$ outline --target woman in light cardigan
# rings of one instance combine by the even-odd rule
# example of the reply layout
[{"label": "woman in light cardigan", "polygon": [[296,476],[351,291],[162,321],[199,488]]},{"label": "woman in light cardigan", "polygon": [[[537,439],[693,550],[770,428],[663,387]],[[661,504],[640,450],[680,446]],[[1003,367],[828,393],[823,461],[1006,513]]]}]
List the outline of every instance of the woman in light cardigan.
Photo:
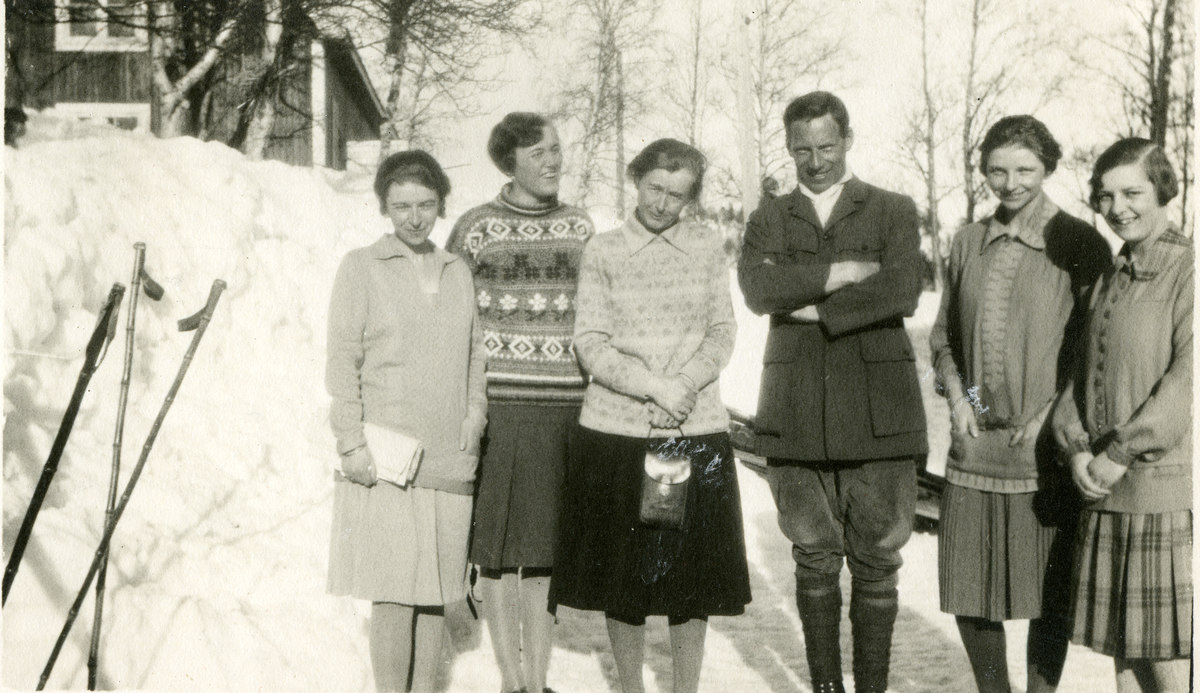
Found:
[{"label": "woman in light cardigan", "polygon": [[[578,452],[568,469],[550,603],[604,612],[623,692],[643,691],[644,625],[648,615],[666,615],[670,629],[675,693],[695,692],[698,687],[708,615],[740,615],[750,598],[736,471],[728,434],[728,414],[721,400],[718,379],[731,354],[736,330],[728,285],[729,265],[720,236],[706,227],[680,220],[680,212],[700,194],[705,158],[692,147],[670,139],[653,142],[630,163],[628,172],[638,189],[637,211],[622,227],[591,239],[583,252],[574,343],[581,364],[591,377],[581,412]],[[682,529],[656,529],[638,521],[647,448],[662,443],[669,435],[673,448],[691,453],[686,512]]]},{"label": "woman in light cardigan", "polygon": [[1115,263],[1094,286],[1088,311],[1084,362],[1055,410],[1054,427],[1057,440],[1071,455],[1072,476],[1086,502],[1080,518],[1073,583],[1074,641],[1115,658],[1118,693],[1181,693],[1188,690],[1192,645],[1192,404],[1194,251],[1192,239],[1182,235],[1169,219],[1168,203],[1179,193],[1174,170],[1160,147],[1146,139],[1128,138],[1115,143],[1097,159],[1091,180],[1091,203],[1124,243]]},{"label": "woman in light cardigan", "polygon": [[[424,151],[394,153],[380,166],[374,186],[383,214],[389,217],[394,229],[369,246],[352,251],[343,260],[335,278],[329,316],[326,386],[333,399],[329,415],[341,458],[341,473],[336,474],[328,592],[371,601],[370,652],[377,691],[396,691],[415,691],[433,691],[443,638],[444,605],[465,599],[467,550],[479,440],[486,421],[485,356],[475,314],[472,275],[460,258],[435,247],[428,239],[437,218],[443,215],[450,183],[436,161]],[[364,428],[371,424],[418,440],[424,450],[414,479],[405,486],[379,478],[376,461],[390,451],[371,449]]]}]

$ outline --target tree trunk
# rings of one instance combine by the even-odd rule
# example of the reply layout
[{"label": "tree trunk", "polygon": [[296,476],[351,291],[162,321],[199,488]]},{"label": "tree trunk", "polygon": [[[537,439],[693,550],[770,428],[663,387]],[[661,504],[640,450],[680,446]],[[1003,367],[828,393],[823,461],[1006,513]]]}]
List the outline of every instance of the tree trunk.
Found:
[{"label": "tree trunk", "polygon": [[1160,146],[1165,148],[1168,125],[1168,115],[1170,107],[1170,84],[1173,61],[1176,0],[1165,0],[1162,9],[1162,24],[1160,36],[1160,50],[1157,62],[1157,73],[1153,75],[1150,93],[1150,139]]},{"label": "tree trunk", "polygon": [[615,153],[614,157],[615,169],[616,209],[618,218],[623,220],[626,215],[626,206],[624,188],[625,169],[626,165],[624,145],[625,105],[625,87],[623,69],[623,57],[620,50],[614,50],[615,64],[615,82],[614,143]]},{"label": "tree trunk", "polygon": [[179,27],[171,26],[172,7],[170,2],[159,0],[148,4],[148,31],[153,97],[157,103],[160,122],[158,133],[160,137],[171,137],[194,134],[197,124],[192,112],[194,92],[210,73],[221,57],[226,45],[231,39],[237,23],[238,14],[234,14],[224,20],[211,43],[179,79],[171,79],[167,66],[176,56]]},{"label": "tree trunk", "polygon": [[279,85],[285,61],[281,61],[279,49],[284,31],[282,5],[281,0],[263,0],[265,20],[260,59],[265,71],[256,90],[252,104],[253,112],[250,119],[242,149],[250,160],[261,160],[264,155],[276,117]]},{"label": "tree trunk", "polygon": [[928,20],[927,16],[928,0],[922,0],[921,9],[922,34],[921,38],[922,54],[922,82],[926,116],[925,146],[926,152],[926,179],[928,219],[927,224],[927,232],[930,238],[932,259],[934,264],[934,286],[935,290],[944,288],[945,270],[940,245],[940,223],[938,209],[936,162],[936,130],[937,114],[930,83],[928,45]]},{"label": "tree trunk", "polygon": [[163,138],[169,138],[182,136],[190,134],[190,115],[191,106],[190,101],[182,96],[177,90],[160,97],[159,108],[161,122],[159,136]]},{"label": "tree trunk", "polygon": [[393,142],[399,138],[400,128],[400,121],[402,115],[400,103],[402,82],[405,63],[405,57],[402,49],[397,54],[389,57],[391,80],[385,105],[387,109],[387,118],[381,128],[379,160],[381,164],[390,153]]},{"label": "tree trunk", "polygon": [[689,144],[694,147],[698,147],[701,134],[701,126],[700,109],[702,104],[701,99],[701,83],[702,35],[702,0],[696,0],[695,4],[692,9],[691,35],[691,64],[688,100],[690,107],[687,115]]},{"label": "tree trunk", "polygon": [[963,179],[966,202],[964,218],[967,223],[973,223],[977,201],[974,173],[973,129],[975,128],[975,81],[977,66],[978,44],[980,25],[981,0],[972,0],[971,33],[964,100],[964,114],[962,136]]},{"label": "tree trunk", "polygon": [[738,74],[735,84],[739,126],[738,133],[740,173],[739,177],[742,201],[743,219],[747,219],[758,203],[761,171],[761,148],[759,142],[763,130],[757,126],[753,88],[753,67],[751,55],[750,23],[751,17],[744,13],[737,17],[737,40],[736,63]]},{"label": "tree trunk", "polygon": [[380,150],[379,159],[380,163],[390,154],[393,142],[399,138],[402,130],[401,123],[403,116],[400,106],[401,90],[409,45],[408,38],[411,11],[416,0],[389,0],[387,7],[389,15],[388,37],[385,49],[385,59],[389,65],[391,78],[385,106],[387,110],[386,119],[381,127]]}]

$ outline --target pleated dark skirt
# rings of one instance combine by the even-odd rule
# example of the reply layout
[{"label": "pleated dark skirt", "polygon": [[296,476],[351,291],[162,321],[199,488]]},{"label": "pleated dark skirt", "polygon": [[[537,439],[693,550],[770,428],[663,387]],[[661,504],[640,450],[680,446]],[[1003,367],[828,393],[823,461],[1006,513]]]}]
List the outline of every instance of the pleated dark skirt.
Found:
[{"label": "pleated dark skirt", "polygon": [[1084,510],[1081,517],[1077,543],[1073,603],[1075,611],[1073,641],[1109,656],[1137,659],[1173,659],[1191,656],[1192,646],[1192,510],[1155,514],[1132,514]]},{"label": "pleated dark skirt", "polygon": [[942,496],[938,539],[940,607],[946,613],[995,621],[1036,618],[1053,614],[1066,619],[1070,588],[1073,528],[1061,513],[1040,513],[1038,493],[1003,494],[977,490],[947,483]]},{"label": "pleated dark skirt", "polygon": [[580,427],[577,437],[579,447],[569,463],[550,598],[551,604],[598,611],[634,624],[652,614],[681,618],[742,614],[751,597],[735,462],[727,433],[688,437],[692,458],[685,524],[681,530],[658,530],[643,525],[638,520],[646,440],[597,432]]},{"label": "pleated dark skirt", "polygon": [[553,563],[564,474],[574,432],[578,429],[579,405],[558,405],[546,406],[499,403],[490,405],[474,509],[470,561],[485,568],[551,567]]}]

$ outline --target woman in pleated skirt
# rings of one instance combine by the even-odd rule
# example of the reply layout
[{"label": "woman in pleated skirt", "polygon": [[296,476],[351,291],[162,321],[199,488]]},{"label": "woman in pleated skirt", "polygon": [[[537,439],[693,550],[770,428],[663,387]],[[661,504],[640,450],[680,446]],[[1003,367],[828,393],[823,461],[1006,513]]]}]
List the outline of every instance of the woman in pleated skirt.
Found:
[{"label": "woman in pleated skirt", "polygon": [[1091,180],[1091,203],[1124,243],[1113,266],[1094,287],[1088,308],[1084,365],[1055,411],[1054,428],[1057,440],[1069,453],[1072,476],[1086,502],[1080,517],[1073,579],[1074,641],[1114,658],[1119,693],[1190,691],[1189,673],[1192,650],[1192,324],[1194,293],[1194,248],[1170,221],[1167,204],[1179,191],[1173,168],[1160,147],[1145,139],[1127,138],[1111,146],[1097,160]]},{"label": "woman in pleated skirt", "polygon": [[1056,463],[1057,453],[1045,419],[1071,371],[1088,288],[1110,263],[1110,247],[1092,226],[1060,210],[1042,189],[1043,180],[1054,171],[1063,152],[1044,124],[1027,114],[1000,119],[988,132],[981,147],[981,170],[1000,203],[993,214],[960,230],[953,241],[941,307],[929,341],[941,388],[950,402],[952,431],[939,533],[939,582],[942,611],[954,614],[980,693],[1009,693],[1005,620],[1030,619],[1026,649],[1029,693],[1048,693],[1056,689],[1063,669],[1069,637],[1067,603],[1073,532],[1078,500],[1066,474]]}]

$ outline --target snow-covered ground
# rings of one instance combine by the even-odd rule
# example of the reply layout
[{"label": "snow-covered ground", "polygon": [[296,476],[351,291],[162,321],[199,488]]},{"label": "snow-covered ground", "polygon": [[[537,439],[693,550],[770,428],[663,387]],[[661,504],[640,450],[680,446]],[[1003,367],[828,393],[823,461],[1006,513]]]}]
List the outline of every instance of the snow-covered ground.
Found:
[{"label": "snow-covered ground", "polygon": [[[101,652],[100,688],[165,690],[372,691],[365,605],[323,594],[330,513],[332,443],[323,383],[326,304],[337,263],[346,250],[369,243],[388,228],[378,214],[367,172],[344,174],[247,161],[225,146],[183,139],[165,141],[100,129],[82,129],[35,117],[25,147],[5,150],[4,545],[6,559],[74,384],[97,312],[113,282],[129,283],[135,241],[147,243],[147,269],[167,290],[162,303],[140,298],[122,470],[123,486],[192,336],[175,331],[175,321],[200,309],[216,277],[229,283],[113,541]],[[3,687],[33,689],[99,542],[111,466],[113,433],[129,296],[125,299],[117,339],[94,378],[3,614]],[[754,600],[743,617],[712,619],[701,690],[809,692],[802,638],[794,604],[790,548],[778,530],[766,482],[744,467],[739,469]],[[972,679],[951,619],[937,609],[936,537],[921,533],[906,547],[892,677],[894,690],[917,693],[970,691]],[[619,690],[600,615],[562,610],[549,682],[563,693]],[[456,613],[443,674],[446,690],[491,693],[500,687],[485,628]],[[722,382],[728,404],[753,412],[766,323],[746,312],[734,287],[740,343]],[[84,689],[92,604],[86,601],[48,687]],[[1114,690],[1109,660],[1073,647],[1061,692],[1103,693]],[[649,691],[669,690],[670,670],[665,624],[652,621],[646,645]],[[434,239],[444,239],[457,215],[495,193],[458,188]],[[927,396],[936,470],[946,447],[945,406]],[[938,297],[928,294],[910,326],[921,350]],[[1013,628],[1013,680],[1023,691],[1022,630]]]}]

